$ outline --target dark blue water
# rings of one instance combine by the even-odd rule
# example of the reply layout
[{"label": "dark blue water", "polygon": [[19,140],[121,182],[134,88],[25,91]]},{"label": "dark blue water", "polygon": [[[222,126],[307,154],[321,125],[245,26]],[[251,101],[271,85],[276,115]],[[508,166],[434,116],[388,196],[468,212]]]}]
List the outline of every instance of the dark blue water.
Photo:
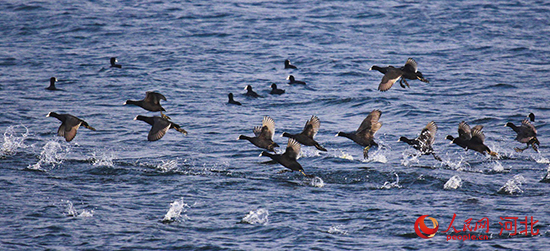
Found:
[{"label": "dark blue water", "polygon": [[[0,2],[0,131],[4,133],[0,164],[0,250],[68,249],[123,250],[151,249],[166,250],[218,249],[241,250],[273,249],[280,250],[453,249],[544,249],[549,243],[549,183],[542,182],[550,169],[548,152],[550,111],[548,107],[550,68],[550,3],[543,1],[500,2],[496,1],[212,1],[200,2],[162,1],[80,1],[63,3],[6,1]],[[276,126],[275,141],[284,149],[286,138],[279,137],[283,131],[297,134],[312,114],[321,118],[321,128],[316,138],[329,152],[320,152],[312,147],[302,147],[300,162],[313,179],[296,172],[277,174],[283,167],[257,155],[262,151],[248,142],[235,140],[240,134],[249,135],[266,114],[274,118]],[[122,105],[126,99],[141,99],[146,91],[159,91],[169,99],[162,103],[171,119],[190,133],[186,136],[171,129],[160,141],[147,142],[148,124],[132,120],[137,115],[159,115],[136,107]],[[397,84],[387,92],[376,91],[383,74],[367,70],[373,65],[403,65],[409,56],[415,59],[430,84],[410,80],[411,89],[403,89]],[[374,138],[381,145],[372,149],[368,160],[362,159],[362,148],[351,141],[334,135],[339,131],[353,131],[373,109],[381,109],[383,125]],[[457,124],[463,120],[472,125],[483,124],[487,145],[501,157],[491,158],[448,144],[445,135],[457,135]],[[447,241],[444,232],[456,213],[455,227],[461,230],[465,219],[490,218],[490,241]],[[539,154],[530,149],[518,154],[513,149],[524,145],[514,141],[514,131],[503,126],[507,121],[518,123],[533,111],[541,145]],[[417,156],[415,150],[396,140],[401,136],[414,137],[432,119],[439,125],[434,148],[444,162],[439,162],[428,156]],[[74,141],[68,143],[56,135],[59,120],[44,117],[51,111],[76,115],[98,130],[94,132],[81,127]],[[539,235],[527,238],[500,234],[500,217],[534,217]],[[429,240],[418,238],[413,227],[417,217],[428,214],[441,224],[439,234]],[[250,84],[264,99],[245,98],[243,88]],[[291,73],[308,86],[289,86],[285,80]],[[51,76],[58,77],[58,92],[45,91]],[[287,92],[280,96],[268,95],[272,82]],[[228,92],[233,92],[242,106],[226,105]],[[123,69],[109,68],[109,57],[117,57]],[[299,67],[296,71],[282,69],[285,58]]]}]

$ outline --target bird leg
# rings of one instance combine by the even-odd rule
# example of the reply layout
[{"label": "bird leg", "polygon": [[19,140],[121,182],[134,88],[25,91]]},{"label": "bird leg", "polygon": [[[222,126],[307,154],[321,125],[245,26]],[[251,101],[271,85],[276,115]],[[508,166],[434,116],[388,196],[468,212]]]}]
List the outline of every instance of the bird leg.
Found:
[{"label": "bird leg", "polygon": [[402,78],[401,80],[405,83],[408,88],[410,88],[410,87],[406,79]]},{"label": "bird leg", "polygon": [[432,153],[433,156],[436,160],[441,161],[442,161],[442,160],[439,156],[434,153]]},{"label": "bird leg", "polygon": [[304,174],[306,173],[302,170],[299,171],[306,177],[309,178],[315,178],[315,176],[314,175],[310,175]]},{"label": "bird leg", "polygon": [[528,147],[522,148],[517,148],[517,147],[513,149],[517,152],[520,153],[529,148],[529,145],[526,146]]},{"label": "bird leg", "polygon": [[399,83],[402,88],[406,88],[407,87],[403,84],[403,80],[405,79],[401,78],[399,82]]},{"label": "bird leg", "polygon": [[164,114],[163,114],[162,110],[160,113],[161,113],[161,117],[166,119],[170,120],[172,119],[168,116]]},{"label": "bird leg", "polygon": [[184,133],[182,134],[187,135],[187,131],[181,128],[173,128],[179,132]]},{"label": "bird leg", "polygon": [[368,152],[370,148],[370,146],[368,146],[363,149],[363,153],[364,159],[368,159]]}]

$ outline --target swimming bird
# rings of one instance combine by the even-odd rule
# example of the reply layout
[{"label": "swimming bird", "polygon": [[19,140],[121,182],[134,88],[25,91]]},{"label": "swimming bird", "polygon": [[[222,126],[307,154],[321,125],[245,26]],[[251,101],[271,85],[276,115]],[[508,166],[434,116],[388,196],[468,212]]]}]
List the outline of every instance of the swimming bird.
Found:
[{"label": "swimming bird", "polygon": [[245,88],[246,91],[247,89],[247,93],[245,93],[245,95],[253,98],[264,97],[258,94],[254,91],[253,90],[251,85],[247,85]]},{"label": "swimming bird", "polygon": [[291,64],[290,59],[289,61],[288,59],[284,61],[285,67],[285,69],[297,69],[297,67]]},{"label": "swimming bird", "polygon": [[229,100],[228,101],[229,104],[241,105],[241,103],[237,101],[234,100],[233,93],[229,93],[228,96]]},{"label": "swimming bird", "polygon": [[406,88],[404,84],[410,88],[410,87],[406,79],[414,80],[417,79],[423,82],[429,83],[429,81],[423,77],[422,73],[417,70],[418,66],[416,60],[409,58],[404,66],[397,68],[393,66],[381,67],[374,65],[368,70],[376,70],[384,74],[384,75],[379,85],[378,90],[382,91],[386,91],[390,89],[399,78],[401,87]]},{"label": "swimming bird", "polygon": [[271,85],[272,90],[271,90],[270,94],[275,94],[280,95],[286,92],[285,91],[284,89],[278,89],[276,84],[274,83],[272,84]]},{"label": "swimming bird", "polygon": [[484,154],[488,154],[492,156],[498,156],[497,152],[492,152],[489,147],[484,144],[485,136],[482,131],[483,127],[482,125],[477,125],[472,128],[463,120],[458,126],[458,132],[459,136],[456,138],[450,135],[446,135],[446,139],[451,140],[451,144],[453,143],[465,149],[471,149],[480,153]]},{"label": "swimming bird", "polygon": [[116,64],[117,61],[118,63],[118,61],[116,57],[112,57],[110,58],[110,62],[111,66],[109,67],[122,68],[122,66],[120,64]]},{"label": "swimming bird", "polygon": [[[302,166],[297,162],[297,158],[301,148],[299,143],[293,138],[289,138],[285,152],[282,154],[272,154],[268,152],[264,151],[259,156],[267,156],[284,166],[292,171],[299,171],[305,176],[311,178],[315,176],[305,174]],[[289,171],[285,169],[278,173],[283,173]]]},{"label": "swimming bird", "polygon": [[81,119],[72,115],[68,114],[59,114],[54,112],[50,112],[46,117],[54,117],[60,120],[62,123],[58,129],[57,135],[64,137],[67,142],[69,142],[73,140],[77,133],[78,127],[82,126],[93,131],[96,131],[96,129],[88,125],[88,123]]},{"label": "swimming bird", "polygon": [[366,160],[368,157],[368,153],[369,149],[373,146],[379,146],[374,140],[374,134],[382,127],[382,123],[378,121],[382,113],[380,110],[373,110],[362,122],[357,131],[352,133],[338,132],[336,136],[340,136],[348,138],[352,140],[356,143],[364,147],[363,155]]},{"label": "swimming bird", "polygon": [[50,83],[49,87],[48,87],[44,89],[51,90],[60,90],[56,88],[55,83],[56,81],[57,83],[57,78],[53,77],[50,78]]},{"label": "swimming bird", "polygon": [[287,84],[297,84],[306,85],[306,83],[302,81],[298,81],[294,79],[296,78],[292,75],[289,75],[287,78],[288,81],[289,79],[289,83]]},{"label": "swimming bird", "polygon": [[[538,148],[537,145],[540,146],[540,143],[536,136],[537,136],[537,131],[535,127],[525,118],[522,122],[521,126],[518,127],[509,121],[505,126],[510,127],[517,133],[515,140],[521,143],[525,143],[528,145],[524,148],[514,148],[516,152],[522,152],[531,146],[535,152],[538,152]],[[535,120],[535,115],[531,112],[528,117],[533,123]]]},{"label": "swimming bird", "polygon": [[160,93],[147,91],[144,99],[136,101],[132,100],[128,100],[123,104],[126,105],[135,105],[141,107],[146,110],[154,112],[159,111],[160,111],[162,117],[169,119],[171,118],[161,112],[166,111],[160,104],[160,100],[164,100],[165,101],[167,100],[165,96],[161,94]]},{"label": "swimming bird", "polygon": [[317,133],[320,127],[320,121],[318,117],[314,115],[313,115],[306,123],[302,132],[298,134],[291,134],[284,132],[281,136],[286,137],[292,138],[299,142],[301,144],[307,146],[314,146],[319,150],[324,151],[328,151],[312,138],[314,138],[314,137]]},{"label": "swimming bird", "polygon": [[439,161],[443,160],[438,156],[435,153],[432,146],[435,140],[435,135],[437,131],[437,126],[435,122],[431,120],[421,132],[417,138],[413,139],[409,139],[405,137],[400,137],[399,141],[405,142],[410,145],[414,148],[419,151],[424,155],[433,155],[434,158]]},{"label": "swimming bird", "polygon": [[187,135],[187,131],[181,128],[179,125],[172,122],[165,118],[157,116],[150,117],[139,115],[134,118],[134,120],[140,120],[146,122],[152,126],[148,134],[148,141],[156,141],[162,138],[166,133],[170,129],[174,129],[179,132],[184,133],[182,134]]},{"label": "swimming bird", "polygon": [[273,148],[280,146],[272,140],[273,136],[275,132],[275,127],[274,120],[268,116],[264,116],[261,127],[259,126],[255,127],[253,131],[256,137],[251,137],[243,135],[238,136],[238,140],[247,140],[256,146],[262,148],[275,152]]}]

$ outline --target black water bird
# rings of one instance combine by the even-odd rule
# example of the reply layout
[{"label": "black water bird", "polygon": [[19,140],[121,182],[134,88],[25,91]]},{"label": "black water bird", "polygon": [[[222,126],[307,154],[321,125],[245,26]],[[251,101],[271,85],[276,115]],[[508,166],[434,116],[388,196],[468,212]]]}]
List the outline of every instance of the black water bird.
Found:
[{"label": "black water bird", "polygon": [[435,122],[431,120],[421,132],[417,138],[413,139],[409,139],[405,137],[400,137],[399,141],[405,142],[410,145],[424,155],[433,155],[434,158],[439,161],[443,161],[440,157],[436,155],[432,147],[435,140],[435,135],[437,131],[437,126]]},{"label": "black water bird", "polygon": [[272,84],[271,85],[272,90],[271,90],[270,94],[275,94],[280,95],[286,92],[285,91],[284,89],[278,89],[276,84],[274,83]]},{"label": "black water bird", "polygon": [[156,141],[162,138],[166,133],[170,129],[174,129],[179,132],[184,133],[182,134],[187,135],[187,131],[181,128],[180,125],[174,123],[163,117],[156,116],[150,117],[139,115],[134,118],[134,120],[140,120],[146,122],[152,126],[148,134],[148,141]]},{"label": "black water bird", "polygon": [[256,126],[253,130],[255,137],[251,137],[243,135],[238,136],[238,140],[247,140],[259,148],[263,148],[274,152],[274,148],[280,146],[276,143],[272,141],[275,130],[275,124],[273,119],[268,116],[264,116],[262,122],[262,126]]},{"label": "black water bird", "polygon": [[293,75],[289,75],[287,78],[287,80],[289,80],[288,84],[297,84],[306,85],[306,83],[302,81],[295,80],[295,77]]},{"label": "black water bird", "polygon": [[171,119],[170,118],[161,112],[166,111],[160,104],[161,99],[162,100],[166,101],[167,100],[165,96],[161,94],[160,93],[147,91],[144,99],[135,101],[133,100],[128,100],[123,104],[126,105],[135,105],[141,107],[146,110],[154,112],[159,111],[160,111],[162,117],[169,119]]},{"label": "black water bird", "polygon": [[[531,146],[535,152],[538,152],[538,146],[540,146],[540,143],[536,136],[537,136],[537,131],[535,127],[526,119],[524,119],[519,127],[510,122],[509,122],[504,126],[511,127],[517,134],[515,140],[521,143],[525,143],[528,145],[524,148],[515,148],[515,152],[522,152],[527,149]],[[533,123],[535,120],[535,115],[531,112],[528,117]]]},{"label": "black water bird", "polygon": [[352,133],[338,132],[336,136],[340,136],[348,138],[352,140],[356,143],[364,147],[363,155],[366,160],[368,157],[368,153],[369,149],[373,146],[379,146],[374,140],[374,134],[382,127],[382,123],[378,121],[382,113],[380,110],[373,110],[362,122],[357,131]]},{"label": "black water bird", "polygon": [[239,102],[234,100],[233,93],[229,93],[228,96],[228,100],[229,98],[228,103],[230,104],[239,105],[243,105]]},{"label": "black water bird", "polygon": [[49,87],[48,87],[44,89],[51,90],[60,90],[56,88],[55,83],[57,82],[57,78],[53,77],[50,78],[50,83]]},{"label": "black water bird", "polygon": [[96,131],[96,129],[88,125],[88,123],[81,119],[72,115],[68,114],[59,114],[54,112],[50,112],[46,117],[54,117],[60,120],[62,123],[58,129],[57,135],[64,137],[67,142],[69,142],[73,140],[77,133],[78,127],[82,126],[93,131]]},{"label": "black water bird", "polygon": [[[295,140],[293,138],[289,138],[285,152],[282,154],[272,154],[268,152],[264,151],[259,156],[267,156],[284,166],[292,171],[299,171],[305,176],[311,178],[315,176],[305,174],[302,166],[297,162],[297,158],[301,148],[299,143]],[[282,173],[290,171],[286,169],[278,173]]]},{"label": "black water bird", "polygon": [[245,95],[250,97],[255,98],[264,97],[258,94],[254,91],[253,90],[251,85],[247,85],[244,89],[248,91],[245,93]]},{"label": "black water bird", "polygon": [[284,132],[281,136],[286,137],[292,138],[299,142],[301,144],[307,146],[314,146],[319,150],[323,151],[327,151],[327,150],[314,140],[314,136],[316,135],[319,130],[320,126],[320,121],[318,117],[314,115],[313,115],[306,123],[302,132],[297,134],[291,134]]},{"label": "black water bird", "polygon": [[409,58],[404,66],[397,68],[393,66],[381,67],[374,65],[368,70],[376,70],[384,74],[384,75],[379,85],[378,90],[382,91],[386,91],[390,89],[397,80],[400,79],[399,83],[403,88],[410,87],[406,79],[414,80],[417,79],[423,82],[429,83],[429,81],[423,77],[422,73],[417,70],[418,66],[415,60],[411,58]]},{"label": "black water bird", "polygon": [[288,59],[284,61],[285,67],[285,69],[297,69],[297,67],[291,64],[290,59],[289,61]]},{"label": "black water bird", "polygon": [[122,68],[123,67],[119,64],[116,64],[118,61],[116,57],[112,57],[110,58],[110,62],[111,66],[110,67],[118,68]]},{"label": "black water bird", "polygon": [[484,154],[488,154],[492,156],[499,156],[496,152],[491,151],[489,147],[484,144],[485,139],[485,135],[482,131],[483,127],[482,125],[477,125],[472,128],[463,120],[458,126],[458,132],[459,136],[456,138],[450,135],[446,135],[446,139],[451,140],[451,144],[453,143],[465,149],[470,149],[478,152]]}]

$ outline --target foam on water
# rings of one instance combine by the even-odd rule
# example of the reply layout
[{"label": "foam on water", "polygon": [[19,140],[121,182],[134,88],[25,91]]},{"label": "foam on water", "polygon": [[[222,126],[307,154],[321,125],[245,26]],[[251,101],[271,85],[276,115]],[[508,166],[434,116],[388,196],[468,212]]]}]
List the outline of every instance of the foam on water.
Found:
[{"label": "foam on water", "polygon": [[537,163],[544,164],[550,164],[550,159],[547,158],[541,155],[540,150],[537,155],[534,158],[534,159]]},{"label": "foam on water", "polygon": [[113,161],[115,158],[114,153],[111,151],[108,152],[110,153],[104,152],[99,153],[93,152],[92,155],[92,162],[93,166],[113,167],[114,166],[114,162]]},{"label": "foam on water", "polygon": [[76,210],[73,204],[70,200],[62,200],[63,205],[64,203],[65,209],[64,215],[70,217],[93,217],[94,210],[87,210],[83,209],[80,213]]},{"label": "foam on water", "polygon": [[241,223],[252,224],[259,224],[266,225],[268,222],[269,211],[266,209],[261,208],[254,211],[250,211],[241,221]]},{"label": "foam on water", "polygon": [[320,151],[312,147],[307,147],[309,148],[302,147],[301,150],[301,154],[300,152],[299,157],[316,157],[320,156]]},{"label": "foam on water", "polygon": [[390,182],[386,181],[380,188],[381,189],[386,189],[397,188],[401,188],[401,186],[399,184],[399,177],[397,173],[394,173],[396,177],[396,180],[394,182]]},{"label": "foam on water", "polygon": [[407,149],[402,153],[403,159],[402,157],[401,163],[402,165],[408,167],[414,164],[418,164],[420,163],[419,158],[421,155],[418,151],[409,149]]},{"label": "foam on water", "polygon": [[388,161],[386,155],[385,156],[386,151],[382,150],[377,150],[369,154],[369,158],[367,159],[361,160],[364,162],[372,162],[387,163]]},{"label": "foam on water", "polygon": [[[2,157],[16,154],[19,148],[25,148],[24,140],[28,137],[29,132],[28,128],[22,125],[18,125],[16,126],[9,126],[6,130],[3,135],[3,140],[0,157]],[[18,132],[17,128],[24,128],[25,132]]]},{"label": "foam on water", "polygon": [[310,179],[308,185],[313,187],[317,187],[320,188],[325,186],[325,184],[323,180],[319,177],[314,177]]},{"label": "foam on water", "polygon": [[516,175],[511,179],[507,181],[505,185],[498,190],[498,193],[503,194],[513,195],[514,194],[523,193],[523,191],[521,188],[522,184],[526,181],[524,177],[520,174],[519,174],[517,175]]},{"label": "foam on water", "polygon": [[354,160],[353,156],[352,155],[347,153],[343,151],[340,151],[341,154],[339,155],[334,156],[336,157],[349,160]]},{"label": "foam on water", "polygon": [[39,156],[39,160],[36,164],[27,166],[29,169],[38,170],[44,170],[43,165],[51,165],[51,168],[53,168],[57,165],[61,164],[67,155],[70,151],[69,147],[64,148],[57,140],[53,140],[47,142],[44,146]]},{"label": "foam on water", "polygon": [[190,206],[183,202],[183,198],[180,198],[171,203],[168,212],[167,212],[162,220],[163,223],[168,223],[176,221],[184,221],[188,219],[190,218],[186,215],[182,215],[181,216],[182,212],[186,212],[187,208],[190,208]]},{"label": "foam on water", "polygon": [[448,190],[452,189],[456,189],[462,186],[462,182],[461,178],[457,175],[456,175],[452,177],[444,184],[444,189]]},{"label": "foam on water", "polygon": [[173,170],[177,168],[178,166],[178,160],[177,158],[175,159],[166,161],[162,160],[162,164],[161,162],[156,168],[161,171],[164,172],[168,172]]},{"label": "foam on water", "polygon": [[327,232],[331,234],[335,234],[346,235],[348,234],[348,231],[343,229],[343,225],[332,225]]},{"label": "foam on water", "polygon": [[492,171],[497,172],[509,172],[510,170],[510,168],[506,168],[498,161],[493,161],[490,166],[492,170]]}]

